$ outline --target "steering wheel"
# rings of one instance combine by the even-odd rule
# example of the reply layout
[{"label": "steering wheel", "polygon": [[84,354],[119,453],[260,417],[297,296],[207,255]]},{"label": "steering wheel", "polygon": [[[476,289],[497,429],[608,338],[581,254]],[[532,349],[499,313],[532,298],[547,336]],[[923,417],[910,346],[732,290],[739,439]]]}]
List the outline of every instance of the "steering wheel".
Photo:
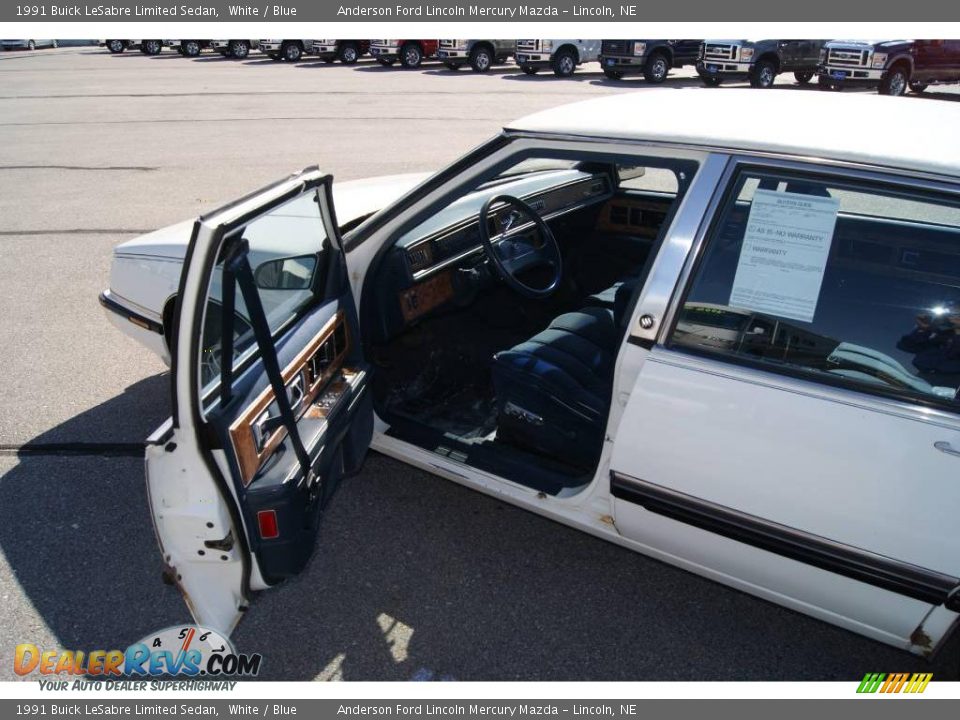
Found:
[{"label": "steering wheel", "polygon": [[[551,230],[537,212],[521,199],[510,195],[497,195],[489,198],[482,207],[479,218],[480,237],[484,251],[500,276],[513,290],[527,297],[538,299],[549,297],[558,289],[562,278],[562,260],[559,246]],[[549,267],[552,271],[551,281],[543,288],[532,287],[517,278],[525,272],[539,267]],[[491,208],[498,203],[504,204],[506,208],[500,208],[493,217],[498,233],[491,236]]]}]

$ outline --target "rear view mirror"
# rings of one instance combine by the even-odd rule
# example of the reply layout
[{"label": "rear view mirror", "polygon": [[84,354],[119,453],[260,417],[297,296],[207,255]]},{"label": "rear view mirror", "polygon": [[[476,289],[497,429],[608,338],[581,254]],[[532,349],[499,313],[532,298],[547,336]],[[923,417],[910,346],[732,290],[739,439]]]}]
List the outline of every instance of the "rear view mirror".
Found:
[{"label": "rear view mirror", "polygon": [[313,277],[317,263],[317,258],[314,254],[294,257],[281,258],[264,262],[257,266],[254,275],[257,288],[271,290],[305,290],[311,288]]}]

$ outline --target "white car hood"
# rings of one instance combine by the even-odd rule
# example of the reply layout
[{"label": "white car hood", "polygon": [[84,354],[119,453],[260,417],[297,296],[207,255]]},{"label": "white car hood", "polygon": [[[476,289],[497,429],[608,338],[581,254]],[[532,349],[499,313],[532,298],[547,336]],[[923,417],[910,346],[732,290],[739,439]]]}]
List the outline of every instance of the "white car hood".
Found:
[{"label": "white car hood", "polygon": [[[396,200],[429,177],[430,173],[412,173],[363,179],[333,184],[333,193],[338,222],[343,225],[382,209]],[[153,231],[117,245],[114,249],[114,254],[120,256],[150,257],[183,260],[195,220],[188,220]]]}]

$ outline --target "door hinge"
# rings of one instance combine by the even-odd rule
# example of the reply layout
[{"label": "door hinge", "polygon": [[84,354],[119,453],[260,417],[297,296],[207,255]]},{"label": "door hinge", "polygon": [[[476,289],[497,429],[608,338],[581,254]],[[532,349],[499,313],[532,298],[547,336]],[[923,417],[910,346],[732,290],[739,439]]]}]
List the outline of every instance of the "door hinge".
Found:
[{"label": "door hinge", "polygon": [[208,540],[204,542],[205,548],[226,552],[231,550],[234,544],[234,540],[231,529],[225,537],[219,540]]}]

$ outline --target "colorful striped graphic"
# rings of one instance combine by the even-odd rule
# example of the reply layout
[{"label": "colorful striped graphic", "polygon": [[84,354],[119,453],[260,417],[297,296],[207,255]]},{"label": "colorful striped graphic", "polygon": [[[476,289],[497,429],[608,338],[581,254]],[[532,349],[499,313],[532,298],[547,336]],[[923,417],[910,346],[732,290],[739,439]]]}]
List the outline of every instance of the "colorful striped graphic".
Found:
[{"label": "colorful striped graphic", "polygon": [[932,673],[893,673],[889,674],[881,673],[866,673],[857,690],[857,693],[909,693],[916,694],[923,693],[932,678]]}]

